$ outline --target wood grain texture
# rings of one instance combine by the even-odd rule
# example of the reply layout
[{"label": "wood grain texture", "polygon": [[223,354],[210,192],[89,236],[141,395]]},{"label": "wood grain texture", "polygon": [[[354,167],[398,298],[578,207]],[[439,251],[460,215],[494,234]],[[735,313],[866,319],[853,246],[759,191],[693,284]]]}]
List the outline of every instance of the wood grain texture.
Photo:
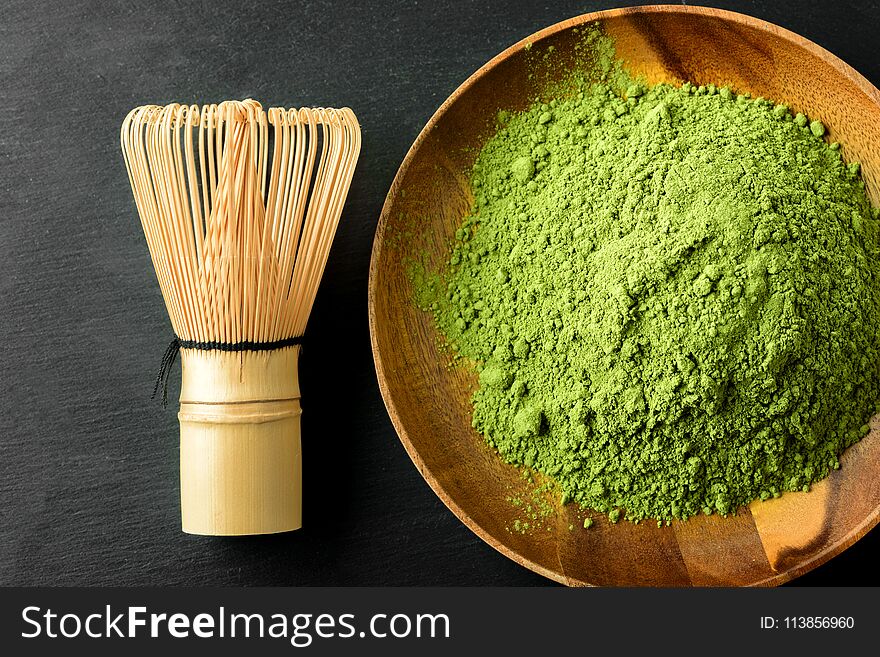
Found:
[{"label": "wood grain texture", "polygon": [[[449,368],[428,314],[415,310],[405,264],[426,251],[434,268],[447,258],[450,239],[470,205],[467,171],[492,128],[498,109],[523,109],[539,96],[547,80],[561,77],[572,59],[577,36],[572,28],[597,19],[615,40],[619,57],[650,81],[714,83],[786,103],[829,126],[829,140],[841,142],[845,158],[861,162],[868,191],[875,204],[880,202],[880,92],[848,65],[813,43],[774,25],[726,11],[675,6],[658,6],[599,12],[556,24],[512,46],[482,67],[443,103],[412,146],[388,193],[374,244],[370,275],[370,327],[380,387],[395,427],[412,460],[437,494],[467,526],[492,546],[524,566],[567,585],[776,585],[825,562],[864,535],[880,519],[880,434],[877,427],[843,458],[843,467],[808,493],[784,494],[780,499],[751,505],[729,519],[701,516],[660,528],[648,523],[612,525],[601,518],[589,532],[570,530],[581,521],[576,511],[556,505],[553,521],[539,531],[512,531],[516,512],[510,499],[525,494],[519,470],[503,464],[471,427],[469,398],[477,382],[464,368]],[[552,59],[537,56],[551,45],[555,49]]]}]

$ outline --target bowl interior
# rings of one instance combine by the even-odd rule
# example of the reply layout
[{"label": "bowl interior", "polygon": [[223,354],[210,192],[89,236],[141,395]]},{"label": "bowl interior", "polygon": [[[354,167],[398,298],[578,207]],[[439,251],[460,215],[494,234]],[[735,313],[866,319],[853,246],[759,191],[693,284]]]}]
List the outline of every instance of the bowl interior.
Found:
[{"label": "bowl interior", "polygon": [[[699,516],[661,529],[651,522],[610,524],[601,516],[589,531],[580,529],[585,513],[574,505],[560,506],[554,494],[538,492],[519,469],[504,464],[471,427],[470,398],[477,378],[466,369],[450,367],[429,315],[414,308],[407,263],[426,254],[429,266],[437,268],[448,258],[450,239],[471,206],[468,169],[492,129],[498,110],[524,110],[570,67],[580,38],[574,28],[598,19],[629,69],[652,81],[713,83],[781,102],[827,124],[831,141],[840,141],[846,159],[860,162],[872,202],[880,203],[880,93],[850,67],[817,46],[776,26],[729,12],[683,7],[654,7],[600,12],[555,25],[513,46],[480,69],[447,100],[420,135],[400,169],[386,201],[375,242],[370,275],[370,319],[374,353],[382,394],[400,438],[423,476],[454,513],[487,542],[525,566],[566,584],[687,586],[692,585],[763,585],[781,583],[816,566],[850,545],[877,523],[880,506],[880,441],[876,417],[870,434],[844,454],[841,468],[807,493],[787,493],[778,499],[755,503],[729,518]],[[529,531],[518,530],[515,522],[530,523]],[[553,57],[542,57],[552,45]]]}]

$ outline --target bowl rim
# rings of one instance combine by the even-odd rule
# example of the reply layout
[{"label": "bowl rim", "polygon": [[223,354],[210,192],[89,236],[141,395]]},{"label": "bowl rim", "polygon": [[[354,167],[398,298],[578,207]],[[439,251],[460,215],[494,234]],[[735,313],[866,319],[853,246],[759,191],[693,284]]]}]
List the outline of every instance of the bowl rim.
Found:
[{"label": "bowl rim", "polygon": [[[768,21],[737,12],[701,6],[659,4],[655,5],[633,6],[586,13],[558,22],[520,39],[482,65],[454,90],[433,114],[412,143],[396,173],[383,204],[372,245],[368,282],[368,313],[371,347],[380,393],[396,433],[417,470],[448,509],[469,529],[487,544],[516,563],[555,582],[570,586],[596,586],[551,570],[521,555],[493,537],[455,502],[429,469],[412,443],[402,422],[392,397],[378,343],[375,306],[377,293],[378,263],[386,244],[385,236],[392,207],[416,153],[452,105],[493,68],[525,47],[560,32],[591,22],[639,14],[684,14],[714,17],[773,34],[806,50],[824,61],[853,83],[876,104],[880,107],[880,90],[854,68],[826,49],[801,35]],[[765,579],[748,585],[754,587],[769,587],[784,584],[822,565],[848,548],[864,536],[880,522],[880,505],[857,526],[837,542],[805,561]]]}]

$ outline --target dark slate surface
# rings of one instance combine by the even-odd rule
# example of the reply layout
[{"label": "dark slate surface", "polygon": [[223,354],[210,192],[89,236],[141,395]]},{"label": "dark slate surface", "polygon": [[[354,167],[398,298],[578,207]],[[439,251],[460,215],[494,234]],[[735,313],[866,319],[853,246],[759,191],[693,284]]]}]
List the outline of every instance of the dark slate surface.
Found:
[{"label": "dark slate surface", "polygon": [[[409,461],[388,420],[374,376],[367,326],[367,274],[372,238],[383,198],[409,145],[440,102],[475,69],[509,44],[558,20],[615,3],[504,1],[488,3],[414,2],[158,2],[4,2],[0,12],[0,330],[0,584],[182,585],[363,584],[413,585],[546,584],[545,580],[501,556],[474,536],[439,502]],[[363,154],[308,331],[309,346],[300,369],[304,394],[305,530],[269,538],[210,539],[187,536],[179,531],[175,413],[148,400],[158,362],[171,334],[133,204],[118,146],[118,128],[127,109],[144,102],[209,101],[252,96],[269,105],[351,105],[363,123]],[[873,81],[880,82],[880,58],[875,47],[880,15],[877,2],[788,2],[721,3],[786,26],[834,51]],[[804,584],[877,584],[874,560],[880,548],[877,530],[839,558],[798,581]]]}]

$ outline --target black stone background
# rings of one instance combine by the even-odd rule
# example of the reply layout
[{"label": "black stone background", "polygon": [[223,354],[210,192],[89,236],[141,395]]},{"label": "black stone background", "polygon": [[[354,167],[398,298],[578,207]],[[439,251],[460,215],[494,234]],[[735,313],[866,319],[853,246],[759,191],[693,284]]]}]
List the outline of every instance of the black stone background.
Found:
[{"label": "black stone background", "polygon": [[[408,147],[437,106],[480,65],[515,41],[557,21],[619,3],[512,0],[474,2],[375,0],[371,2],[162,2],[151,0],[100,2],[0,2],[0,532],[0,583],[35,585],[541,585],[549,582],[502,557],[463,526],[429,489],[404,452],[389,421],[375,379],[367,325],[367,274],[373,235],[384,196]],[[305,528],[283,536],[212,540],[183,534],[179,529],[176,413],[148,399],[158,364],[171,332],[133,203],[118,144],[119,125],[128,109],[146,102],[202,102],[251,96],[267,105],[350,105],[364,127],[362,156],[307,333],[308,348],[300,366],[304,394]],[[880,83],[878,2],[784,2],[723,2],[719,4],[786,26],[836,53],[875,83]],[[876,584],[880,536],[876,530],[833,561],[799,580],[797,584]],[[179,375],[175,370],[170,395],[176,398]]]}]

